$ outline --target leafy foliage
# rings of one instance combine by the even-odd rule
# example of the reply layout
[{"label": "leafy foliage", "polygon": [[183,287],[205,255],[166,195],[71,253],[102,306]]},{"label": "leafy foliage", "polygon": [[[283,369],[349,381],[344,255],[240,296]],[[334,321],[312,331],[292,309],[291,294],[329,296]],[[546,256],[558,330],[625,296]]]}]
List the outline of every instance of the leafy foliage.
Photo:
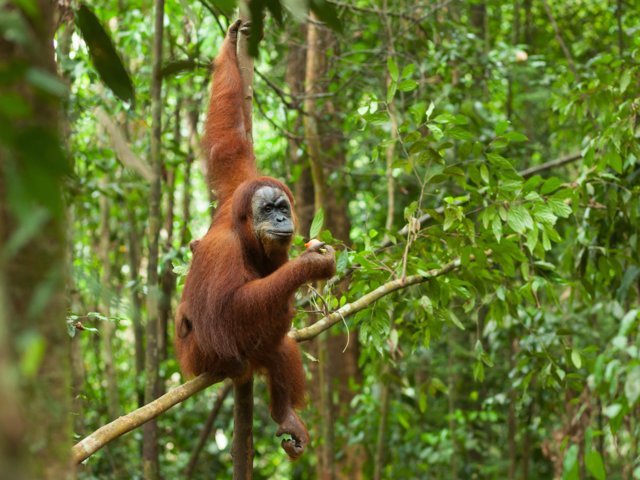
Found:
[{"label": "leafy foliage", "polygon": [[[379,467],[382,478],[640,478],[640,398],[639,113],[640,57],[639,12],[624,2],[417,2],[313,2],[303,5],[265,1],[251,2],[255,30],[251,48],[258,49],[254,126],[260,168],[297,186],[298,202],[304,197],[307,153],[303,140],[304,94],[296,94],[288,65],[297,44],[306,43],[295,20],[308,9],[337,32],[323,51],[328,68],[318,100],[327,137],[327,183],[331,197],[346,202],[350,231],[338,260],[339,281],[311,299],[300,298],[296,327],[306,324],[309,305],[325,312],[338,309],[393,279],[428,275],[459,258],[459,268],[383,298],[338,326],[358,345],[358,372],[349,385],[335,383],[335,454],[339,466],[355,447],[366,460],[360,467],[366,479]],[[92,9],[81,5],[75,18],[89,51],[82,49],[69,22],[58,33],[58,62],[71,91],[67,110],[74,174],[66,191],[72,223],[73,279],[67,328],[81,354],[77,435],[82,435],[109,421],[107,382],[116,379],[120,411],[136,409],[144,379],[135,367],[145,341],[138,334],[146,314],[145,233],[149,210],[147,181],[125,169],[95,112],[105,110],[131,155],[144,160],[149,149],[151,12],[149,4],[108,1]],[[191,254],[187,244],[207,231],[211,203],[198,162],[197,134],[207,98],[208,65],[222,39],[233,2],[204,1],[167,4],[164,85],[162,278],[178,274],[177,291]],[[204,393],[161,417],[161,470],[166,478],[181,477],[212,402]],[[313,452],[294,465],[284,461],[274,442],[262,384],[256,393],[256,476],[307,478],[321,460]],[[1,94],[1,141],[30,160],[58,146],[41,128],[23,123],[28,114],[18,96]],[[35,201],[45,205],[51,195],[49,177],[67,174],[62,151],[26,172],[16,156],[6,165],[15,206]],[[139,431],[88,459],[80,478],[133,478],[139,473]],[[196,478],[230,477],[231,403],[227,399],[196,469]],[[66,85],[30,66],[12,65],[3,68],[45,96],[65,96]],[[37,233],[51,213],[46,207],[40,215],[20,216],[20,228],[2,252],[9,255]],[[337,244],[328,230],[336,214],[329,204],[308,221],[311,237]],[[170,341],[160,369],[165,389],[181,382]],[[22,370],[36,372],[44,347],[33,341]],[[315,403],[305,413],[319,446],[322,418]],[[113,371],[109,371],[102,330],[113,325]],[[1,35],[19,32],[20,15],[0,20]],[[111,90],[95,94],[96,72]],[[313,371],[316,357],[311,352],[306,360]]]}]

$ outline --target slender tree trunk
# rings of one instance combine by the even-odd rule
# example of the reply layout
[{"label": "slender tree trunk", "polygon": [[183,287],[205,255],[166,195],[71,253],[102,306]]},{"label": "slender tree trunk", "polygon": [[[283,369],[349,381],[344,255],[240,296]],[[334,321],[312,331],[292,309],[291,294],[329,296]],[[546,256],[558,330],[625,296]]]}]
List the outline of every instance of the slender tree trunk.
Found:
[{"label": "slender tree trunk", "polygon": [[522,466],[522,480],[528,480],[529,476],[529,466],[531,454],[531,441],[530,426],[533,414],[533,404],[531,404],[528,409],[526,426],[523,437],[522,442],[522,458],[521,462]]},{"label": "slender tree trunk", "polygon": [[[111,421],[119,416],[120,405],[113,350],[116,328],[115,324],[111,319],[111,261],[110,254],[112,249],[110,238],[111,234],[109,224],[111,216],[109,200],[104,193],[100,199],[101,227],[99,249],[99,254],[102,264],[102,309],[107,321],[101,322],[101,337],[103,344],[103,354],[107,387],[106,391],[108,416]],[[102,191],[106,191],[107,177],[101,180]]]},{"label": "slender tree trunk", "polygon": [[145,368],[144,331],[142,320],[142,301],[139,290],[141,285],[140,272],[140,247],[138,239],[139,232],[137,226],[137,221],[133,207],[129,205],[127,210],[129,227],[128,245],[130,272],[130,277],[133,284],[131,291],[131,304],[135,351],[136,389],[139,408],[144,404],[144,386],[142,382]]},{"label": "slender tree trunk", "polygon": [[[253,438],[253,377],[243,383],[234,383],[234,429],[232,445],[233,469],[233,480],[251,480],[253,476],[253,459],[254,455]],[[253,74],[253,61],[248,52],[248,40],[245,35],[240,34],[238,37],[237,50],[239,70],[242,78],[244,98],[242,107],[245,126],[245,133],[249,141],[253,143],[252,128]],[[248,2],[240,2],[240,18],[245,21],[250,19]]]},{"label": "slender tree trunk", "polygon": [[[62,195],[62,172],[68,171],[68,162],[61,153],[58,128],[59,100],[41,95],[24,76],[25,66],[42,69],[51,75],[56,75],[53,46],[54,18],[53,3],[47,0],[38,0],[32,4],[37,9],[33,17],[40,20],[36,23],[25,17],[15,24],[25,29],[23,37],[29,39],[29,48],[21,48],[0,35],[0,62],[8,72],[18,73],[0,83],[0,96],[7,94],[21,97],[30,116],[25,122],[9,122],[6,114],[0,114],[3,132],[0,142],[0,246],[3,259],[0,263],[0,463],[3,477],[14,479],[67,479],[73,476],[70,458],[71,423],[70,408],[70,378],[68,337],[65,329],[67,262],[65,242],[66,224]],[[12,255],[4,248],[23,220],[36,217],[42,211],[49,216],[37,236]],[[30,173],[43,167],[51,168],[41,179],[50,194],[45,199],[36,193],[20,206],[22,215],[18,215],[17,204],[10,203],[9,188],[21,185],[28,192]],[[29,128],[42,128],[56,140],[34,154],[25,152],[20,145],[11,143],[14,136],[29,134]],[[33,339],[32,348],[42,348],[42,360],[33,365],[31,372],[20,371],[15,338]],[[0,16],[5,17],[8,9],[21,17],[23,11],[5,4],[0,7]]]},{"label": "slender tree trunk", "polygon": [[458,477],[458,452],[457,443],[455,435],[455,428],[456,430],[455,420],[457,376],[454,370],[455,363],[453,331],[447,335],[448,357],[448,362],[447,367],[449,380],[448,389],[449,390],[448,399],[449,433],[450,431],[452,446],[452,450],[450,466],[450,480],[456,480]]},{"label": "slender tree trunk", "polygon": [[624,54],[624,32],[622,18],[623,10],[622,12],[623,6],[623,0],[617,0],[616,5],[616,18],[617,24],[618,42],[619,56],[622,58]]},{"label": "slender tree trunk", "polygon": [[[305,110],[304,125],[305,134],[314,189],[314,205],[316,211],[326,206],[326,184],[322,162],[322,154],[318,124],[319,110],[314,95],[322,91],[320,80],[326,70],[323,36],[317,23],[317,18],[311,13],[311,21],[307,26],[307,50],[305,84],[305,91],[306,95],[304,105]],[[318,338],[319,382],[320,409],[322,418],[321,423],[321,432],[323,442],[321,452],[321,479],[326,480],[333,480],[335,476],[333,414],[330,390],[330,366],[329,362],[327,333],[325,332]]]},{"label": "slender tree trunk", "polygon": [[[385,150],[386,164],[387,196],[387,216],[385,224],[385,228],[388,232],[393,229],[395,208],[395,182],[393,176],[393,163],[395,156],[395,150],[398,138],[397,108],[396,107],[395,98],[388,98],[387,109],[391,124],[391,140]],[[387,36],[387,60],[392,59],[395,61],[395,56],[394,37],[390,17],[382,14]],[[386,86],[388,92],[393,80],[387,71]],[[384,12],[388,10],[387,0],[383,0],[383,4]],[[385,239],[389,238],[385,233]]]},{"label": "slender tree trunk", "polygon": [[[158,347],[159,363],[167,359],[168,351],[168,330],[171,318],[172,307],[172,298],[175,291],[175,283],[176,277],[174,273],[171,260],[165,260],[162,267],[162,275],[160,280],[161,288],[161,295],[159,309],[159,333],[158,337],[159,343]],[[173,248],[173,232],[175,192],[175,170],[167,170],[166,174],[167,198],[165,224],[165,229],[166,235],[164,247],[165,252],[170,252]],[[160,383],[158,394],[160,397],[164,392],[164,387]],[[179,126],[175,128],[179,130]]]},{"label": "slender tree trunk", "polygon": [[251,378],[243,383],[234,383],[234,428],[231,454],[233,459],[233,480],[250,480],[254,477],[252,470],[254,453],[253,440],[253,379]]},{"label": "slender tree trunk", "polygon": [[[509,462],[508,476],[509,480],[515,480],[516,476],[517,462],[517,443],[516,436],[517,430],[516,405],[516,392],[512,384],[510,385],[508,395],[509,401],[507,427]],[[510,345],[509,360],[510,371],[515,368],[516,346],[516,339],[513,331],[509,331],[509,341]]]},{"label": "slender tree trunk", "polygon": [[383,375],[383,381],[381,384],[380,407],[380,419],[378,427],[378,432],[374,463],[374,480],[381,480],[384,478],[385,454],[386,436],[390,402],[390,380]]},{"label": "slender tree trunk", "polygon": [[523,5],[525,12],[524,38],[525,43],[531,48],[533,45],[533,39],[534,21],[532,9],[532,0],[523,0]]},{"label": "slender tree trunk", "polygon": [[[158,241],[161,222],[160,215],[162,168],[161,148],[162,114],[162,79],[161,72],[163,45],[164,0],[155,0],[155,27],[153,45],[153,59],[151,92],[152,112],[152,129],[150,155],[151,163],[155,177],[152,183],[150,197],[148,270],[147,277],[148,287],[147,308],[148,316],[147,320],[146,337],[147,342],[145,360],[146,381],[145,390],[145,404],[155,400],[158,389],[158,373],[159,296],[158,273]],[[157,424],[155,419],[145,424],[143,431],[143,475],[146,480],[155,480],[159,477],[158,441]]]},{"label": "slender tree trunk", "polygon": [[[298,232],[305,237],[309,231],[314,214],[314,197],[313,184],[308,161],[300,151],[301,143],[298,139],[289,137],[288,142],[288,153],[290,165],[300,167],[299,177],[294,186],[296,215],[298,222]],[[285,79],[292,96],[292,102],[298,102],[304,94],[306,55],[306,48],[302,45],[307,35],[306,25],[301,25],[296,35],[290,39]],[[295,112],[295,122],[287,128],[295,135],[300,135],[302,128],[302,116],[299,112]]]}]

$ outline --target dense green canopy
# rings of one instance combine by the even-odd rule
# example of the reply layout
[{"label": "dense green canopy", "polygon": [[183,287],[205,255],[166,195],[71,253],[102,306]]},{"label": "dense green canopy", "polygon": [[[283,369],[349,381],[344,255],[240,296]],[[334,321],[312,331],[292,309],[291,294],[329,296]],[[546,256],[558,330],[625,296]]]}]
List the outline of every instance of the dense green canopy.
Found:
[{"label": "dense green canopy", "polygon": [[[258,168],[288,184],[296,196],[299,231],[291,256],[299,255],[308,239],[316,236],[339,249],[337,279],[297,293],[297,330],[339,310],[330,329],[301,346],[308,375],[309,407],[302,412],[313,439],[308,452],[296,464],[288,461],[273,433],[264,382],[256,382],[254,418],[255,478],[487,478],[640,479],[640,143],[640,11],[632,2],[591,0],[428,1],[376,0],[253,1],[255,62],[253,132]],[[0,45],[20,45],[0,58],[0,212],[6,221],[0,231],[0,347],[11,353],[0,356],[0,380],[16,387],[17,398],[0,396],[0,407],[31,398],[32,385],[42,384],[52,348],[72,359],[53,363],[70,383],[57,395],[75,436],[61,440],[68,447],[101,426],[183,383],[173,350],[173,317],[191,255],[188,243],[206,233],[216,201],[206,185],[200,138],[208,100],[209,66],[235,13],[231,1],[166,2],[162,34],[152,20],[161,3],[107,0],[60,9],[55,36],[55,58],[60,80],[29,53],[36,42],[38,1],[0,2]],[[158,468],[163,478],[231,478],[232,395],[221,384],[194,395],[157,418]],[[140,429],[121,437],[86,460],[78,469],[78,478],[154,478],[147,467],[151,437]],[[26,250],[43,242],[64,246],[69,282],[24,259]],[[64,296],[68,315],[45,316],[47,301],[54,291]],[[60,112],[42,116],[38,104],[61,100]],[[214,404],[209,436],[197,443]],[[32,272],[27,280],[13,276],[17,265]],[[46,228],[65,224],[66,240]],[[157,341],[149,342],[149,323],[157,327]],[[69,333],[54,343],[50,329]],[[34,452],[48,448],[27,439]],[[0,470],[7,449],[0,441]],[[11,431],[0,415],[0,431]]]}]

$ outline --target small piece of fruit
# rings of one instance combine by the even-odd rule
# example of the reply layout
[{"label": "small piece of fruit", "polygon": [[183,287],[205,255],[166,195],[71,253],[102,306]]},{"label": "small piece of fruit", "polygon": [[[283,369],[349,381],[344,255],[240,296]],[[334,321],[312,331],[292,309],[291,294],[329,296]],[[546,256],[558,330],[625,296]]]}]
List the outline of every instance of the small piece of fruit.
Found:
[{"label": "small piece of fruit", "polygon": [[305,242],[305,247],[308,249],[324,243],[317,239],[311,239],[311,240],[306,243]]},{"label": "small piece of fruit", "polygon": [[318,252],[323,254],[327,252],[328,251],[324,248],[320,248],[325,245],[325,242],[323,242],[319,240],[314,238],[309,241],[309,242],[305,243],[305,247],[308,249],[319,247],[317,250]]}]

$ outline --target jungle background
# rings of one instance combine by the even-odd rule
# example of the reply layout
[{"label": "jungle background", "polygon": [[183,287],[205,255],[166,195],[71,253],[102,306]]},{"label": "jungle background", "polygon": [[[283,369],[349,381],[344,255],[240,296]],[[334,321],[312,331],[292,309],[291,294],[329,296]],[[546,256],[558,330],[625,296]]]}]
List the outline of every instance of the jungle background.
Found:
[{"label": "jungle background", "polygon": [[[307,238],[317,236],[338,248],[338,277],[324,286],[299,291],[294,327],[300,329],[335,311],[342,319],[302,346],[308,377],[309,406],[302,412],[314,442],[299,462],[288,462],[275,437],[263,381],[255,381],[254,478],[640,479],[640,251],[639,221],[640,8],[634,0],[325,0],[298,1],[252,0],[254,39],[255,60],[253,134],[260,171],[284,180],[295,192],[300,231],[291,255],[299,255]],[[173,352],[173,315],[190,258],[189,242],[205,234],[216,202],[204,183],[200,134],[208,100],[210,65],[235,14],[232,0],[90,1],[0,0],[0,478],[232,478],[233,397],[225,384],[211,386],[96,452],[76,468],[70,460],[71,446],[103,425],[155,399],[183,382]]]}]

